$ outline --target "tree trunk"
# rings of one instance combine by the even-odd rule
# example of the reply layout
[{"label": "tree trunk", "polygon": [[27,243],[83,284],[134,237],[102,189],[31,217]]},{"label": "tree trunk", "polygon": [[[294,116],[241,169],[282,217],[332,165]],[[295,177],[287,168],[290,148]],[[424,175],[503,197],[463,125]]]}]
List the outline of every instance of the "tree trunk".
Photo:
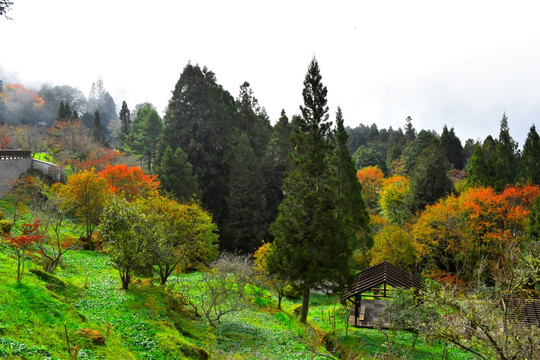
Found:
[{"label": "tree trunk", "polygon": [[122,289],[124,290],[128,290],[129,285],[131,276],[130,275],[129,271],[121,271],[120,273],[122,285]]},{"label": "tree trunk", "polygon": [[301,313],[300,322],[305,323],[307,322],[307,319],[309,304],[310,291],[309,286],[305,286],[303,290],[302,313],[301,311]]}]

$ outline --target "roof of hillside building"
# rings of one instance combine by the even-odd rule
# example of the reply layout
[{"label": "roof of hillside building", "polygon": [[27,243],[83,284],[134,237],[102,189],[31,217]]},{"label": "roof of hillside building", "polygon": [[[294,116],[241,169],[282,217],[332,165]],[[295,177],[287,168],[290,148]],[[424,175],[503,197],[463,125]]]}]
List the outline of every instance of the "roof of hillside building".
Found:
[{"label": "roof of hillside building", "polygon": [[345,291],[342,298],[347,299],[371,290],[376,287],[383,284],[387,284],[394,287],[413,288],[419,289],[423,288],[421,281],[410,273],[386,261],[381,263],[363,271],[357,274],[352,286]]}]

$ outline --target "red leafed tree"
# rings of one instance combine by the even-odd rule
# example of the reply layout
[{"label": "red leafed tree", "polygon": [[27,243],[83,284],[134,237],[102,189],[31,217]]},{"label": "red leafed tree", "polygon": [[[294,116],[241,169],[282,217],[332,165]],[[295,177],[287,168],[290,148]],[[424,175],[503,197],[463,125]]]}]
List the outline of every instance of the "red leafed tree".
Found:
[{"label": "red leafed tree", "polygon": [[18,262],[17,273],[17,282],[21,281],[23,276],[25,259],[28,251],[33,247],[35,243],[41,240],[42,236],[43,235],[37,234],[41,222],[38,218],[32,223],[25,223],[20,226],[21,235],[15,236],[8,236],[6,240],[6,244],[11,248],[17,257]]},{"label": "red leafed tree", "polygon": [[91,170],[102,171],[114,161],[118,157],[122,154],[115,150],[103,147],[96,145],[93,151],[89,153],[84,161],[73,161],[72,165],[79,169],[84,170]]},{"label": "red leafed tree", "polygon": [[109,186],[111,191],[118,194],[123,194],[129,202],[130,201],[138,197],[146,197],[157,192],[160,183],[156,180],[156,176],[151,176],[146,174],[138,167],[130,167],[124,164],[120,164],[112,166],[108,164],[105,169],[97,174],[107,181],[106,182]]},{"label": "red leafed tree", "polygon": [[384,178],[384,174],[381,169],[377,166],[370,166],[364,168],[357,171],[357,176],[358,180],[362,185],[362,194],[363,198],[367,205],[368,209],[372,214],[377,212],[378,203],[377,203],[380,191],[383,185]]}]

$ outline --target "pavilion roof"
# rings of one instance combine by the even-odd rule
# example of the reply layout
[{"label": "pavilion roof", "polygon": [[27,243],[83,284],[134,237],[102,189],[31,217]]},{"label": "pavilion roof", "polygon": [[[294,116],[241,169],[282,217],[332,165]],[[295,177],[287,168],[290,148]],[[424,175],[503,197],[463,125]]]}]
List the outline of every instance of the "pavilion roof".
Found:
[{"label": "pavilion roof", "polygon": [[352,286],[347,289],[341,298],[345,300],[357,295],[359,295],[385,283],[394,287],[412,288],[421,289],[423,288],[421,281],[410,273],[386,261],[365,270],[357,274]]}]

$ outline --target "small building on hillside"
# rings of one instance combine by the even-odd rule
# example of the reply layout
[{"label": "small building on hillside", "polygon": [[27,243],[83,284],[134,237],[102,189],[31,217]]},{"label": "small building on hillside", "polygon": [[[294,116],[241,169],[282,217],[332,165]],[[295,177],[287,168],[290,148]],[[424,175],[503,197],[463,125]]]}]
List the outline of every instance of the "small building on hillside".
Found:
[{"label": "small building on hillside", "polygon": [[353,304],[349,318],[349,324],[354,326],[371,328],[375,326],[386,328],[390,327],[388,320],[383,318],[382,314],[394,288],[398,287],[419,290],[423,288],[421,281],[410,273],[400,268],[385,261],[361,272],[357,274],[354,282],[350,288],[348,288],[342,296],[342,301],[348,301]]}]

